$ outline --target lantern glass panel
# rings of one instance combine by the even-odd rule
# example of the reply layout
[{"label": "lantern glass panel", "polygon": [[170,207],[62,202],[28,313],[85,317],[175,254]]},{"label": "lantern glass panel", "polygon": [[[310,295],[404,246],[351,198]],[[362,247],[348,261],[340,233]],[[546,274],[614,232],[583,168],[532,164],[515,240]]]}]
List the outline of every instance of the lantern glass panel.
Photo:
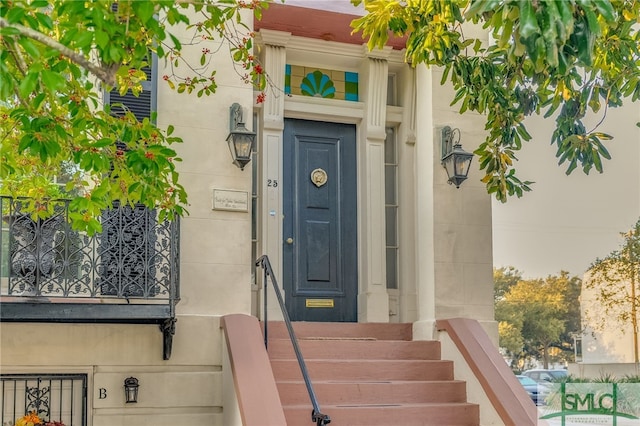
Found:
[{"label": "lantern glass panel", "polygon": [[234,145],[235,143],[236,154],[238,158],[249,158],[251,154],[252,142],[252,137],[248,135],[235,135],[235,140]]}]

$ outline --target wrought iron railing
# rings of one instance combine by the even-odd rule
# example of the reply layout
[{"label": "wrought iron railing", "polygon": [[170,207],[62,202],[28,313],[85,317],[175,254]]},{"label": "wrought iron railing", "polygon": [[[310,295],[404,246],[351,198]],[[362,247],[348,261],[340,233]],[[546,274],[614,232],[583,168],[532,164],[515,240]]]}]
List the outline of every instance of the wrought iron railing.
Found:
[{"label": "wrought iron railing", "polygon": [[87,426],[87,374],[0,374],[1,393],[0,398],[0,426],[14,425],[17,420],[28,413],[35,413],[42,420],[48,422],[58,421],[67,426]]},{"label": "wrought iron railing", "polygon": [[256,266],[262,267],[263,271],[263,307],[264,337],[265,347],[268,347],[268,316],[267,283],[270,279],[284,319],[285,324],[300,368],[312,406],[311,420],[318,426],[329,424],[331,421],[328,415],[322,413],[303,357],[284,301],[281,294],[277,281],[272,269],[268,256],[264,255],[256,261]]},{"label": "wrought iron railing", "polygon": [[156,211],[140,206],[133,207],[123,206],[104,211],[99,219],[103,228],[102,232],[92,236],[72,230],[68,222],[68,200],[49,201],[53,214],[48,218],[35,220],[24,210],[28,200],[0,197],[0,208],[2,212],[2,231],[0,235],[0,295],[57,298],[97,298],[134,299],[176,301],[179,297],[179,222],[158,221]]},{"label": "wrought iron railing", "polygon": [[92,235],[73,230],[69,224],[69,200],[49,200],[46,207],[51,214],[44,219],[35,219],[26,211],[30,200],[0,197],[0,210],[2,214],[0,240],[0,321],[23,322],[91,322],[141,324],[158,324],[163,335],[163,359],[168,360],[171,354],[176,319],[175,306],[179,300],[179,222],[159,221],[155,210],[140,205],[134,207],[117,205],[101,214],[102,232]]}]

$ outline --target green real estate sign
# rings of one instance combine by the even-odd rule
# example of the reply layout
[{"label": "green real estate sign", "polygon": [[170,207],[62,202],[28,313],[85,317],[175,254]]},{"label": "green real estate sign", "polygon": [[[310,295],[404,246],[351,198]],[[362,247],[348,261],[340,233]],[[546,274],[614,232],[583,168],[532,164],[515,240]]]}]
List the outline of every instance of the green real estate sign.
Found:
[{"label": "green real estate sign", "polygon": [[576,425],[602,425],[623,426],[640,425],[640,384],[636,383],[551,383],[547,385],[542,385],[540,390],[546,395],[545,406],[539,409],[541,420],[547,420],[550,425],[572,426]]}]

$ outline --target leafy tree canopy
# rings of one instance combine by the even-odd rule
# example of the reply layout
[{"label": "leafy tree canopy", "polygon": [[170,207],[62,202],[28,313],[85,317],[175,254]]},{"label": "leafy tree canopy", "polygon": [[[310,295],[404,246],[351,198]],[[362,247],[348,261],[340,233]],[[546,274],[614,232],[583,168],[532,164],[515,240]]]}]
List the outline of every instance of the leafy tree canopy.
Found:
[{"label": "leafy tree canopy", "polygon": [[522,279],[522,272],[511,266],[508,267],[494,268],[493,272],[494,284],[494,298],[496,302],[503,299],[506,293]]},{"label": "leafy tree canopy", "polygon": [[[3,194],[32,196],[34,216],[47,214],[46,196],[51,192],[41,184],[63,169],[72,171],[68,189],[80,189],[69,206],[74,227],[92,232],[101,227],[95,217],[114,200],[159,207],[162,216],[181,215],[188,201],[174,164],[180,160],[171,145],[181,142],[171,126],[161,129],[151,119],[138,122],[130,112],[117,119],[101,103],[101,90],[139,93],[146,76],[143,70],[153,51],[170,72],[162,78],[175,90],[200,96],[212,94],[217,87],[207,40],[227,40],[241,79],[264,89],[267,79],[252,53],[252,32],[243,23],[241,11],[249,9],[259,18],[268,1],[152,0],[103,0],[88,2],[58,0],[0,0],[0,176]],[[444,68],[443,81],[452,81],[461,112],[475,111],[486,115],[488,136],[476,151],[488,190],[501,200],[530,189],[530,182],[516,178],[513,165],[518,150],[530,137],[522,121],[534,112],[557,116],[552,142],[556,144],[559,162],[568,164],[568,173],[580,165],[585,172],[603,169],[602,160],[611,157],[602,142],[612,137],[585,126],[582,121],[588,110],[605,115],[608,108],[622,105],[623,98],[635,101],[640,97],[639,28],[640,2],[629,0],[506,1],[485,0],[351,0],[356,4],[364,3],[368,14],[352,23],[355,31],[362,31],[371,48],[384,45],[389,32],[407,36],[407,60],[414,64],[440,65]],[[497,42],[489,47],[463,34],[463,23],[484,23]],[[198,65],[184,62],[185,49],[198,49],[201,55]],[[187,44],[171,32],[179,25],[194,32]],[[126,150],[119,149],[116,140],[126,145]]]},{"label": "leafy tree canopy", "polygon": [[[162,77],[172,89],[200,96],[208,95],[216,91],[215,70],[210,64],[213,53],[210,40],[225,40],[229,42],[230,53],[238,66],[239,77],[263,89],[267,80],[252,54],[252,32],[243,24],[241,12],[247,8],[258,16],[268,2],[223,0],[219,1],[129,0],[102,0],[90,2],[61,0],[0,0],[0,177],[3,195],[34,197],[30,207],[36,217],[46,216],[51,208],[46,201],[52,194],[49,182],[64,169],[70,178],[66,190],[71,191],[70,218],[76,228],[94,232],[101,229],[96,217],[115,200],[125,203],[142,203],[150,207],[158,207],[162,218],[182,214],[187,202],[185,190],[179,182],[175,162],[180,161],[171,145],[182,141],[173,134],[173,126],[159,129],[151,118],[139,122],[129,110],[119,118],[111,114],[110,106],[102,104],[102,91],[139,94],[147,77],[143,70],[150,62],[152,53],[168,66],[169,74]],[[189,64],[182,59],[187,48],[201,52],[199,64]],[[193,32],[188,44],[172,33],[179,25]]]},{"label": "leafy tree canopy", "polygon": [[[531,138],[524,124],[525,117],[535,113],[556,117],[556,127],[550,140],[557,148],[558,163],[567,165],[567,175],[579,166],[586,173],[593,169],[603,172],[603,159],[611,159],[604,143],[613,136],[586,127],[583,120],[589,111],[605,117],[608,108],[621,106],[624,100],[635,102],[640,98],[640,3],[636,0],[537,0],[351,0],[356,5],[363,4],[367,14],[351,23],[354,30],[369,38],[368,44],[371,49],[384,46],[390,33],[407,37],[406,60],[413,64],[439,65],[443,67],[442,83],[451,82],[456,91],[452,104],[460,104],[460,112],[475,111],[486,116],[487,137],[476,151],[488,192],[503,202],[512,195],[522,196],[532,182],[519,180],[515,173],[516,152]],[[488,46],[477,39],[465,37],[463,24],[481,24],[489,30],[495,43]]]},{"label": "leafy tree canopy", "polygon": [[[501,298],[496,299],[495,316],[499,324],[500,346],[518,361],[530,356],[543,361],[546,368],[550,360],[550,348],[555,347],[569,352],[573,344],[572,335],[580,330],[580,298],[581,280],[577,277],[570,277],[568,273],[563,271],[558,276],[550,276],[544,279],[521,280],[511,284]],[[494,281],[503,280],[503,268],[494,270]],[[512,267],[506,270],[515,271]]]}]

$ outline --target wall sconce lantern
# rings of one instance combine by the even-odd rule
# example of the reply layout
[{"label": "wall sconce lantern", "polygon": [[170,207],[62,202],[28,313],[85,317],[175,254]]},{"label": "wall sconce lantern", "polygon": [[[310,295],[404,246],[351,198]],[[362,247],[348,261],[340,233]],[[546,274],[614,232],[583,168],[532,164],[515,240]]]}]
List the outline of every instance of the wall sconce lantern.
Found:
[{"label": "wall sconce lantern", "polygon": [[138,379],[134,377],[129,377],[124,380],[124,386],[126,401],[126,403],[137,403],[139,383]]},{"label": "wall sconce lantern", "polygon": [[244,125],[242,108],[238,103],[234,103],[230,108],[230,132],[226,140],[227,140],[234,164],[243,170],[246,164],[250,162],[254,141],[255,141],[256,133],[248,130]]},{"label": "wall sconce lantern", "polygon": [[448,183],[455,185],[457,189],[463,181],[467,179],[473,154],[463,150],[460,141],[460,129],[453,129],[447,126],[442,129],[441,138],[441,163],[447,172],[448,178]]}]

